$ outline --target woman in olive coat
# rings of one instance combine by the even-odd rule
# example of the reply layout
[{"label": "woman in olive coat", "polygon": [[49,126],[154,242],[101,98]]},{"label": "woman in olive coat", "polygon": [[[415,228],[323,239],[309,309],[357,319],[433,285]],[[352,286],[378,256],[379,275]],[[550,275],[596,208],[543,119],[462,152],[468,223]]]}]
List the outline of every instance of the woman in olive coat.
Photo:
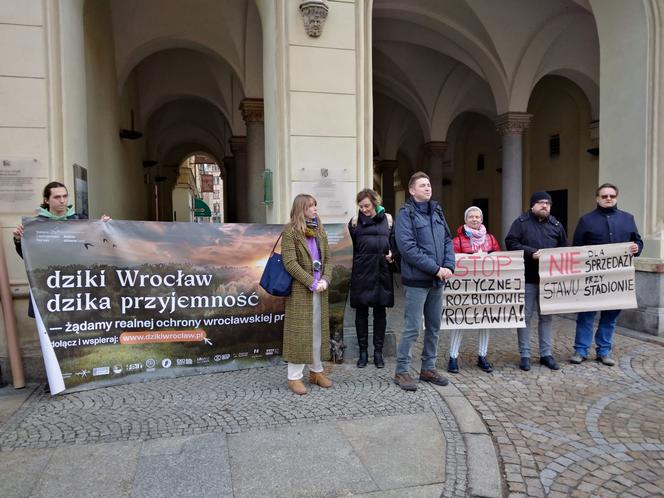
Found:
[{"label": "woman in olive coat", "polygon": [[307,394],[307,390],[302,380],[305,364],[309,364],[309,384],[327,388],[333,384],[324,374],[322,360],[329,360],[330,352],[327,346],[329,338],[329,323],[328,290],[331,279],[332,269],[329,263],[329,251],[327,235],[317,212],[317,204],[315,198],[306,194],[299,194],[294,200],[291,210],[290,221],[284,229],[282,241],[282,257],[285,268],[293,278],[291,294],[286,298],[285,311],[283,349],[283,359],[288,362],[288,383],[290,390],[299,395]]},{"label": "woman in olive coat", "polygon": [[357,194],[356,200],[359,210],[358,215],[352,218],[347,226],[353,242],[353,263],[350,288],[350,306],[356,309],[355,323],[359,349],[358,368],[366,367],[368,360],[368,316],[369,308],[373,308],[373,329],[374,363],[377,368],[384,368],[384,361],[382,353],[386,328],[386,308],[394,305],[393,277],[390,265],[392,254],[390,243],[393,238],[393,225],[392,218],[380,204],[380,197],[373,189],[364,189]]}]

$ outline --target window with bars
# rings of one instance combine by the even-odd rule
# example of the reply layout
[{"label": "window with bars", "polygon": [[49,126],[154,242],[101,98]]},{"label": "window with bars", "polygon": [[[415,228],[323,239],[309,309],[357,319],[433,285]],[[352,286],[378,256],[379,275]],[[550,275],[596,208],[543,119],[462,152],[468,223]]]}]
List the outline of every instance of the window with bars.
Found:
[{"label": "window with bars", "polygon": [[485,169],[485,158],[484,154],[480,154],[477,156],[476,167],[477,171],[481,171]]},{"label": "window with bars", "polygon": [[560,134],[554,134],[549,136],[549,157],[556,157],[560,155]]}]

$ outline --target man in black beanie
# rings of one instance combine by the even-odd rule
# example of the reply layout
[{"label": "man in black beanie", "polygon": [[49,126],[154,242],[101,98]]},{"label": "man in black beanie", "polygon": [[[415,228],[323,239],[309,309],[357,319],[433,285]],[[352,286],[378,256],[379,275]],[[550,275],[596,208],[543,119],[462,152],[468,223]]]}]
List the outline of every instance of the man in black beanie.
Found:
[{"label": "man in black beanie", "polygon": [[525,267],[525,327],[517,329],[520,358],[519,367],[525,371],[530,370],[530,339],[531,335],[530,324],[533,314],[537,311],[538,319],[538,331],[540,363],[553,370],[560,368],[552,354],[553,332],[551,315],[541,315],[539,305],[539,277],[538,268],[541,249],[568,246],[568,241],[565,231],[561,223],[550,215],[552,200],[550,195],[546,192],[535,192],[530,198],[530,210],[517,218],[513,223],[505,239],[507,250],[523,250]]}]

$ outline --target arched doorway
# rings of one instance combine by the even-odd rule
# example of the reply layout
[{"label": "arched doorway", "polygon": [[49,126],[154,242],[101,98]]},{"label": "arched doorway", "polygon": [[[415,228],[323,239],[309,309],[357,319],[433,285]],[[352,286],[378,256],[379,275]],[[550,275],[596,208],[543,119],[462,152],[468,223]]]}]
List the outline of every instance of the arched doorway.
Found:
[{"label": "arched doorway", "polygon": [[[264,149],[262,99],[262,31],[255,1],[199,1],[195,7],[171,0],[157,4],[147,2],[135,4],[102,0],[85,3],[83,17],[85,40],[85,110],[88,124],[82,144],[85,148],[91,200],[99,205],[119,205],[114,211],[116,218],[173,220],[171,191],[178,182],[180,165],[187,155],[199,152],[209,154],[224,173],[226,209],[222,210],[227,221],[265,221],[265,207],[261,204],[263,191],[261,172],[264,168]],[[139,132],[133,136],[129,133],[117,140],[119,129]],[[234,196],[237,191],[245,192],[243,196]]]},{"label": "arched doorway", "polygon": [[[461,217],[465,206],[474,200],[486,201],[492,213],[492,228],[498,236],[523,209],[530,183],[523,152],[532,118],[528,104],[534,85],[546,75],[557,75],[573,81],[588,94],[598,95],[599,67],[599,47],[595,21],[588,5],[570,0],[543,3],[536,9],[527,8],[526,3],[504,7],[500,15],[486,4],[463,1],[454,3],[436,2],[421,4],[375,0],[373,9],[374,123],[376,127],[385,127],[382,121],[384,96],[400,104],[422,131],[422,139],[414,167],[429,172],[435,196],[455,219]],[[392,138],[380,148],[386,151],[399,141]],[[586,182],[583,186],[585,195],[593,195]],[[598,108],[598,100],[590,98],[594,110]],[[595,118],[588,112],[588,127]],[[490,195],[482,192],[485,187],[491,189]],[[576,188],[579,178],[572,178]]]}]

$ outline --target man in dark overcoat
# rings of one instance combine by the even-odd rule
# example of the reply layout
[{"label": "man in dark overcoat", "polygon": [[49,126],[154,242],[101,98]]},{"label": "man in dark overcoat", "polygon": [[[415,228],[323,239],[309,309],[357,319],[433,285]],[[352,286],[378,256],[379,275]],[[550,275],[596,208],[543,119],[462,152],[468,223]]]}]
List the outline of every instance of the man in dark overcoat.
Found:
[{"label": "man in dark overcoat", "polygon": [[[631,242],[630,253],[637,256],[642,252],[643,244],[632,214],[619,210],[617,206],[619,189],[614,184],[605,183],[596,189],[596,209],[582,216],[577,225],[573,239],[573,246],[594,245],[625,242]],[[597,330],[595,334],[596,350],[596,360],[609,367],[615,365],[615,361],[611,356],[613,335],[620,310],[602,310]],[[593,323],[597,311],[578,312],[574,348],[574,353],[570,359],[571,364],[579,364],[586,360],[593,340]]]}]

